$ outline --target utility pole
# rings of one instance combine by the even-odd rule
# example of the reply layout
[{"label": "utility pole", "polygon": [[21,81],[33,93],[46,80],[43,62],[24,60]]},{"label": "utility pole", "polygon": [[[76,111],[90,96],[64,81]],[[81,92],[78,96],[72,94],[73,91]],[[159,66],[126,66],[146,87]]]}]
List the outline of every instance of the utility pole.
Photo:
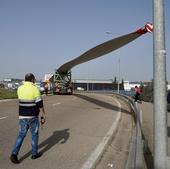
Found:
[{"label": "utility pole", "polygon": [[154,105],[153,109],[154,113],[154,132],[153,130],[154,138],[154,169],[167,169],[167,116],[167,111],[166,90],[166,60],[165,39],[165,33],[164,12],[164,0],[153,0],[153,18],[154,32],[153,43],[154,43],[153,47],[154,52],[153,57],[154,87]]}]

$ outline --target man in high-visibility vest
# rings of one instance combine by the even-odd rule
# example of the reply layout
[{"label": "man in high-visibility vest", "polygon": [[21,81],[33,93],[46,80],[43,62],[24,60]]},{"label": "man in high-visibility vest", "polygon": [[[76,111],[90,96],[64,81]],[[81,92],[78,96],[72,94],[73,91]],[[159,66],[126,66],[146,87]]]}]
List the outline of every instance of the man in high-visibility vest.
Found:
[{"label": "man in high-visibility vest", "polygon": [[39,118],[40,116],[41,123],[45,123],[45,118],[46,120],[45,114],[42,97],[41,97],[39,89],[38,89],[34,83],[35,83],[35,76],[31,73],[29,73],[25,75],[25,80],[24,84],[19,87],[17,91],[19,102],[19,134],[16,140],[16,142],[13,148],[12,153],[10,157],[11,161],[16,164],[20,162],[18,159],[18,154],[28,130],[30,129],[32,137],[31,146],[32,144],[32,154],[31,158],[34,159],[39,158],[42,154],[38,152],[38,147],[39,127]]}]

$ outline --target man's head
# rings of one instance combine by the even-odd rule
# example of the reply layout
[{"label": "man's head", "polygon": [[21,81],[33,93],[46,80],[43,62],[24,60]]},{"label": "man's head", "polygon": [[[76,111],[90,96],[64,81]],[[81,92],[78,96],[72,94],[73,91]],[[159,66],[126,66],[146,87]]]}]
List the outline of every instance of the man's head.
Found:
[{"label": "man's head", "polygon": [[31,73],[29,73],[25,75],[25,81],[32,82],[34,83],[35,81],[35,76]]}]

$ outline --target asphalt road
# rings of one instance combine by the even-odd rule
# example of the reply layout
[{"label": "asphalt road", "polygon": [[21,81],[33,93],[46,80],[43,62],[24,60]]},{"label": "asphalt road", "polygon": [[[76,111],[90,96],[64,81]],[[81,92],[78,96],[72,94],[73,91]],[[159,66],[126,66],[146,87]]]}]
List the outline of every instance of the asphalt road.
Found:
[{"label": "asphalt road", "polygon": [[120,101],[122,107],[121,110],[122,113],[120,122],[119,123],[119,127],[117,128],[117,132],[115,133],[113,138],[111,142],[108,145],[100,160],[96,166],[96,168],[94,169],[124,169],[126,168],[126,164],[129,153],[129,143],[133,141],[131,141],[132,136],[132,132],[135,125],[134,120],[132,115],[133,113],[131,108],[129,105],[129,104],[122,100],[119,100],[119,103]]},{"label": "asphalt road", "polygon": [[29,132],[25,139],[19,155],[20,164],[14,164],[10,162],[9,157],[18,132],[18,100],[0,101],[0,169],[70,169],[82,169],[96,149],[107,137],[111,137],[110,130],[115,128],[115,122],[121,114],[120,111],[122,107],[120,101],[110,95],[98,94],[77,94],[75,95],[62,95],[48,96],[44,97],[44,103],[46,112],[47,120],[46,124],[40,129],[39,149],[44,155],[38,159],[34,160],[30,159],[31,153],[31,142],[30,144],[31,137]]}]

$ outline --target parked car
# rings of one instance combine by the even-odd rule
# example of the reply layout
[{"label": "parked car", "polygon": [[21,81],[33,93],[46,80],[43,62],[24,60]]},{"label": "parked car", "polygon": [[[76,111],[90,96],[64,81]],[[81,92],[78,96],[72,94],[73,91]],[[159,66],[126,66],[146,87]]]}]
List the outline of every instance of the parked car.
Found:
[{"label": "parked car", "polygon": [[82,87],[77,87],[77,90],[82,91],[84,91],[84,88]]}]

